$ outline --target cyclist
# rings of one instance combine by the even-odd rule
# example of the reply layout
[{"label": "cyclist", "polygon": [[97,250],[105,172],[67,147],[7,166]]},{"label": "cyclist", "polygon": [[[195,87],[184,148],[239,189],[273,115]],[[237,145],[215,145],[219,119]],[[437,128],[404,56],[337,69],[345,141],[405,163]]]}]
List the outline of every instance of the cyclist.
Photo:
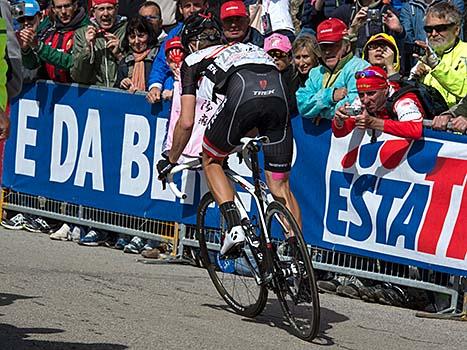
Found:
[{"label": "cyclist", "polygon": [[271,142],[264,145],[264,153],[266,180],[272,195],[288,207],[301,227],[301,216],[298,204],[289,187],[289,175],[292,160],[293,140],[285,88],[280,74],[273,61],[264,50],[252,44],[234,43],[222,45],[221,27],[213,14],[197,12],[187,19],[181,34],[182,43],[190,55],[186,57],[181,69],[182,94],[181,99],[181,114],[174,131],[172,147],[167,157],[158,162],[159,179],[163,179],[176,164],[191,135],[195,115],[196,95],[211,100],[224,99],[208,126],[204,135],[202,161],[208,185],[223,215],[227,220],[228,229],[221,251],[222,256],[244,242],[245,236],[239,212],[234,202],[234,192],[223,170],[223,161],[236,146],[240,145],[240,139],[253,129],[257,130],[261,136],[267,136]]}]

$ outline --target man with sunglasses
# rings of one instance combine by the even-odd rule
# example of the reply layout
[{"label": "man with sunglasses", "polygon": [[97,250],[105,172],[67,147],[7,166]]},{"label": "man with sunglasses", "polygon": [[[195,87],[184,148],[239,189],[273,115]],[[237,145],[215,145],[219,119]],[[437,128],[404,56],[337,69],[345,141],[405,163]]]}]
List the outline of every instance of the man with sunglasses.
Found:
[{"label": "man with sunglasses", "polygon": [[164,31],[162,26],[163,24],[161,8],[155,1],[147,1],[143,2],[139,8],[138,14],[146,19],[151,25],[160,45],[163,42],[167,36],[167,33]]},{"label": "man with sunglasses", "polygon": [[459,102],[461,98],[467,95],[467,44],[459,39],[462,16],[455,6],[446,2],[441,2],[428,7],[425,19],[424,29],[427,35],[427,43],[420,41],[415,41],[418,45],[425,49],[425,53],[411,72],[413,76],[423,81],[424,84],[434,87],[439,91],[446,101],[449,107]]},{"label": "man with sunglasses", "polygon": [[74,33],[77,29],[89,24],[89,20],[84,9],[80,7],[77,0],[52,0],[52,11],[55,16],[55,20],[51,21],[47,16],[40,24],[37,31],[27,27],[19,32],[22,43],[22,47],[23,65],[27,68],[32,70],[44,66],[47,79],[64,83],[72,82],[70,74],[70,70],[73,64],[71,51],[73,47]]},{"label": "man with sunglasses", "polygon": [[424,111],[421,103],[414,92],[408,92],[399,97],[392,105],[392,110],[388,110],[389,105],[387,103],[389,97],[395,93],[394,86],[389,84],[387,73],[383,68],[376,66],[370,66],[364,70],[360,71],[355,74],[358,97],[351,105],[347,103],[336,110],[332,125],[333,134],[337,137],[343,137],[349,134],[353,129],[368,130],[372,130],[372,140],[376,140],[377,136],[382,132],[409,139],[418,139],[422,137]]},{"label": "man with sunglasses", "polygon": [[125,34],[127,22],[126,18],[118,15],[118,0],[92,0],[92,13],[91,24],[86,27],[79,28],[75,33],[75,39],[73,47],[73,66],[71,70],[71,75],[74,81],[88,85],[95,85],[109,87],[114,87],[117,77],[118,64],[123,56],[121,44]]}]

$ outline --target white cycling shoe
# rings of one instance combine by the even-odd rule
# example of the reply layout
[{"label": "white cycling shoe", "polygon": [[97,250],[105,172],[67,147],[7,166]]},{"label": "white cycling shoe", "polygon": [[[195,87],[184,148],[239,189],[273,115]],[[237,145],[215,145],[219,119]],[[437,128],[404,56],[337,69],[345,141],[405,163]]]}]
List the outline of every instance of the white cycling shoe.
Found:
[{"label": "white cycling shoe", "polygon": [[242,244],[245,240],[245,234],[243,229],[242,226],[235,226],[231,228],[231,230],[227,233],[226,233],[223,244],[221,248],[220,253],[222,255],[224,255],[232,249],[232,248]]}]

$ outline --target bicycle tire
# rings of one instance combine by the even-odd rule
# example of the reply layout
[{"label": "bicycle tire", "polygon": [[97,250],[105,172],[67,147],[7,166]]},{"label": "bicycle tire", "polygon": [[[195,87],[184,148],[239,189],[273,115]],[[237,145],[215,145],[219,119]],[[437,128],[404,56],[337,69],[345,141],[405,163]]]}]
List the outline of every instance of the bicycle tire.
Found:
[{"label": "bicycle tire", "polygon": [[[262,285],[258,285],[255,279],[247,271],[239,272],[239,268],[248,269],[243,258],[222,260],[219,260],[219,251],[208,250],[208,243],[220,243],[220,236],[226,230],[225,221],[211,193],[208,193],[203,196],[198,207],[197,218],[197,233],[202,261],[217,291],[227,304],[237,313],[243,316],[253,318],[262,312],[266,304],[268,291],[266,287]],[[225,264],[228,260],[233,261],[231,265],[229,261],[226,268]],[[236,268],[232,271],[232,265]],[[212,224],[216,221],[216,225]]]},{"label": "bicycle tire", "polygon": [[[314,273],[310,257],[301,231],[289,210],[279,202],[275,201],[269,204],[266,211],[266,226],[270,234],[274,249],[272,253],[274,266],[273,289],[277,296],[282,309],[296,335],[303,340],[310,341],[316,337],[319,331],[320,315],[319,297]],[[295,234],[295,241],[288,240],[283,226],[279,222],[287,222],[286,226],[290,228]],[[284,277],[284,270],[289,271],[289,277]]]}]

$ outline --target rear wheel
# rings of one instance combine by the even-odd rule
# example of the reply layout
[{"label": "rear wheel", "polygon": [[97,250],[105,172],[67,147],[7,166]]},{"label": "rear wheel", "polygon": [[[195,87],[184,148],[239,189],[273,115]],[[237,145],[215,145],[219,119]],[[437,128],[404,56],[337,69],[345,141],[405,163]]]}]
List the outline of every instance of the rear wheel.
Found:
[{"label": "rear wheel", "polygon": [[319,332],[320,312],[319,300],[315,278],[310,257],[300,229],[289,210],[278,202],[272,202],[268,207],[266,213],[266,224],[272,240],[275,251],[273,258],[275,271],[274,276],[274,288],[284,313],[296,335],[305,340],[309,341],[315,338]]},{"label": "rear wheel", "polygon": [[228,305],[237,313],[247,317],[254,317],[261,313],[264,308],[267,301],[267,288],[258,284],[253,276],[257,269],[257,266],[248,247],[243,248],[239,257],[226,259],[220,259],[219,254],[220,245],[223,239],[223,235],[227,230],[227,223],[220,211],[218,206],[215,202],[211,193],[207,193],[202,199],[198,207],[197,220],[197,232],[201,256],[204,266],[208,271],[210,277],[216,289]]}]

